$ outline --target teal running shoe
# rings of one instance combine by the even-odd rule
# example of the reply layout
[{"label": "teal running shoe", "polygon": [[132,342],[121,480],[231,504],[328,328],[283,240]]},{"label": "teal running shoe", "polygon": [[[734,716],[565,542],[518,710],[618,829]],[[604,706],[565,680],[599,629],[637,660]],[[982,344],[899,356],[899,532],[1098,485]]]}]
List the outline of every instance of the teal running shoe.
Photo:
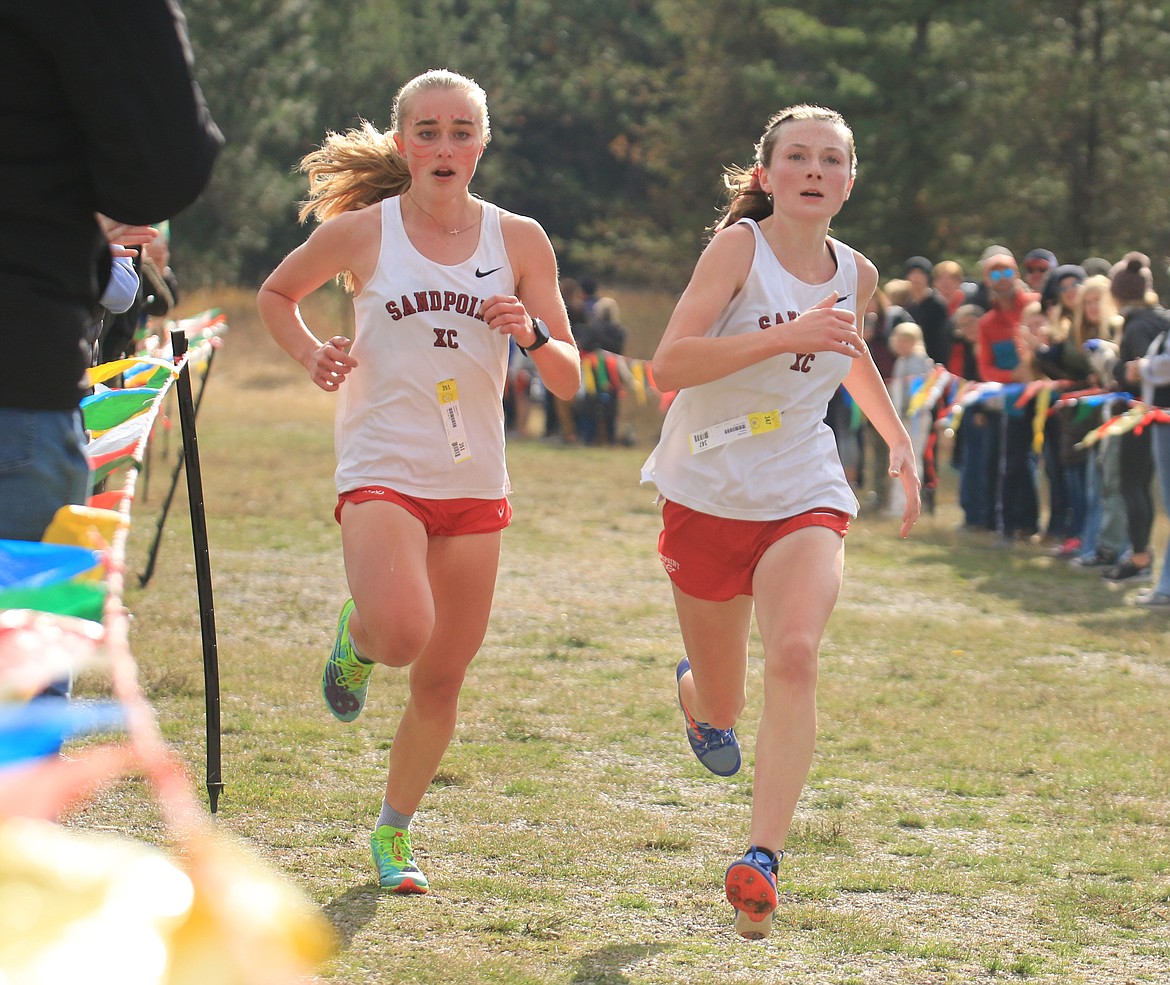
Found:
[{"label": "teal running shoe", "polygon": [[678,701],[684,715],[688,740],[694,753],[702,765],[716,775],[727,777],[734,775],[741,768],[741,756],[739,744],[733,729],[719,729],[695,720],[683,702],[681,692],[681,679],[690,668],[689,660],[684,657],[676,667],[676,681],[678,685]]},{"label": "teal running shoe", "polygon": [[371,837],[371,848],[373,860],[378,872],[380,886],[399,893],[427,893],[429,889],[428,880],[414,862],[409,830],[384,825],[377,828]]},{"label": "teal running shoe", "polygon": [[728,869],[725,876],[725,894],[727,899],[737,910],[736,929],[739,934],[747,939],[762,939],[770,935],[774,911],[778,905],[776,875],[780,862],[784,855],[782,851],[776,855],[752,845],[743,858],[733,863]]},{"label": "teal running shoe", "polygon": [[335,641],[330,655],[325,664],[322,676],[322,693],[333,715],[342,722],[352,722],[360,715],[366,699],[369,681],[374,665],[358,658],[349,637],[348,627],[354,604],[352,597],[342,606]]}]

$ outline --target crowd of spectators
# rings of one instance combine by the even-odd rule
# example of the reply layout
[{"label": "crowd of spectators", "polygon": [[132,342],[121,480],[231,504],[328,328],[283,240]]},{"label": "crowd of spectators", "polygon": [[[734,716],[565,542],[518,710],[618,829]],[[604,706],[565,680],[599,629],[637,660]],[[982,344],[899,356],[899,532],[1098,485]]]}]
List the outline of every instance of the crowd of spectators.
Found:
[{"label": "crowd of spectators", "polygon": [[[1050,249],[1030,249],[1019,263],[1010,248],[994,243],[979,258],[977,276],[968,277],[956,261],[910,257],[899,277],[884,283],[872,300],[865,327],[867,341],[920,452],[926,507],[932,510],[942,467],[955,469],[963,531],[988,534],[1002,545],[1041,544],[1056,557],[1122,587],[1153,582],[1154,562],[1150,540],[1157,504],[1152,482],[1159,479],[1162,504],[1170,501],[1170,317],[1155,294],[1149,257],[1133,251],[1114,263],[1096,256],[1063,265]],[[882,513],[899,508],[883,479],[884,449],[864,422],[830,407],[829,422],[836,430],[846,470],[855,481],[864,512]],[[1135,605],[1170,610],[1170,567],[1164,561],[1158,582],[1132,597]]]},{"label": "crowd of spectators", "polygon": [[[1063,264],[1050,249],[1030,249],[1019,262],[1009,246],[988,245],[970,275],[956,260],[913,256],[875,292],[865,317],[864,336],[918,453],[925,510],[933,513],[942,479],[949,471],[962,516],[961,531],[1007,547],[1028,544],[1118,587],[1147,586],[1130,599],[1138,606],[1170,610],[1170,544],[1156,582],[1151,539],[1158,502],[1170,505],[1170,314],[1159,303],[1148,256],[1133,251],[1115,262],[1099,257]],[[582,360],[582,389],[569,401],[547,395],[524,353],[513,352],[505,405],[511,430],[572,445],[632,444],[636,439],[627,409],[631,396],[653,392],[648,362],[625,356],[626,333],[614,298],[599,295],[593,280],[563,277],[561,285]],[[842,387],[830,403],[825,421],[833,428],[842,465],[858,494],[862,515],[899,515],[901,490],[886,480],[888,451]],[[658,395],[663,411],[672,395]]]},{"label": "crowd of spectators", "polygon": [[[1161,305],[1147,255],[1132,251],[1114,262],[1098,256],[1063,264],[1050,249],[1029,249],[1020,261],[1009,246],[991,244],[970,273],[956,260],[910,256],[896,277],[879,284],[865,314],[864,337],[918,453],[925,513],[934,513],[940,488],[955,489],[963,532],[1006,547],[1028,544],[1120,588],[1146,586],[1128,599],[1139,606],[1170,611],[1170,544],[1158,569],[1150,541],[1159,504],[1170,504],[1170,315]],[[653,394],[663,412],[673,395],[655,393],[648,362],[625,356],[626,333],[614,298],[598,296],[592,280],[564,278],[561,285],[582,360],[582,388],[574,399],[561,402],[546,394],[523,353],[514,352],[505,409],[512,432],[575,445],[634,444],[630,397]],[[846,476],[857,492],[862,516],[898,516],[901,490],[886,479],[887,448],[842,387],[830,402],[826,415]]]},{"label": "crowd of spectators", "polygon": [[574,399],[562,400],[545,391],[531,359],[514,345],[509,360],[509,379],[505,394],[506,423],[517,434],[553,438],[570,445],[628,445],[634,442],[633,426],[619,422],[619,411],[623,401],[645,384],[634,375],[646,365],[640,360],[632,367],[625,355],[627,329],[622,325],[619,305],[613,297],[598,294],[595,280],[564,277],[559,281],[575,340],[582,357],[582,385]]}]

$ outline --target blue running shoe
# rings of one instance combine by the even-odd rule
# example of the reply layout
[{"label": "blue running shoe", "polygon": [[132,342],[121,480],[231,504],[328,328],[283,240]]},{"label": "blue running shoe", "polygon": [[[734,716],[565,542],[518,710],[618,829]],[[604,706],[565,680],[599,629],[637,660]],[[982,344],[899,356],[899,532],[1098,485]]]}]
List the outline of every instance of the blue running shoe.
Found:
[{"label": "blue running shoe", "polygon": [[728,869],[725,876],[725,893],[727,900],[737,909],[736,930],[741,936],[753,940],[765,938],[770,934],[773,915],[778,905],[778,896],[776,886],[776,875],[783,852],[775,856],[763,849],[751,845],[743,858],[733,863]]},{"label": "blue running shoe", "polygon": [[334,645],[324,667],[322,677],[322,693],[333,715],[343,722],[352,722],[361,714],[367,696],[369,680],[374,665],[358,658],[349,637],[348,627],[354,604],[352,597],[342,606]]},{"label": "blue running shoe", "polygon": [[683,657],[676,669],[676,681],[678,685],[678,701],[684,715],[688,740],[693,751],[701,764],[714,774],[725,777],[733,775],[741,768],[741,757],[739,745],[733,729],[719,729],[695,720],[691,715],[683,702],[681,692],[681,678],[690,668],[689,659]]},{"label": "blue running shoe", "polygon": [[371,850],[374,863],[378,871],[380,886],[396,892],[426,894],[430,886],[426,877],[414,862],[409,830],[384,825],[377,828],[371,837]]}]

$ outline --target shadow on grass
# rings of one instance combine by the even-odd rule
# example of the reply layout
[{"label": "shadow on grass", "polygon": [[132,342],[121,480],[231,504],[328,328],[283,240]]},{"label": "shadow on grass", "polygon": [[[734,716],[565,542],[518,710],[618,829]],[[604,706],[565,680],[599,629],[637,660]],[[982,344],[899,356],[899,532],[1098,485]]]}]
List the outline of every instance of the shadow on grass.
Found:
[{"label": "shadow on grass", "polygon": [[371,883],[364,885],[352,887],[323,907],[323,912],[334,928],[340,939],[342,948],[348,947],[356,933],[364,927],[375,917],[377,910],[377,903],[383,891],[377,884]]},{"label": "shadow on grass", "polygon": [[571,985],[622,985],[631,981],[625,970],[639,962],[665,950],[664,945],[635,945],[627,944],[607,946],[586,954],[577,960],[573,976],[570,980]]},{"label": "shadow on grass", "polygon": [[931,531],[916,535],[920,543],[931,548],[921,554],[921,563],[950,565],[970,586],[972,591],[1014,601],[1025,610],[1040,615],[1082,613],[1085,628],[1107,631],[1115,622],[1132,620],[1133,610],[1125,604],[1125,594],[1102,582],[1099,569],[1080,570],[1047,556],[1044,548],[1026,543],[1004,546],[995,542],[992,535]]}]

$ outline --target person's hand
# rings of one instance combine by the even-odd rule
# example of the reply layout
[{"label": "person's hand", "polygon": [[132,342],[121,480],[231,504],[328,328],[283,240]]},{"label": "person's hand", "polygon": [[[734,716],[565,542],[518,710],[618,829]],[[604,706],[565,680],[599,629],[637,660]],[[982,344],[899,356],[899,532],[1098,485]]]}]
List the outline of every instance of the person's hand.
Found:
[{"label": "person's hand", "polygon": [[838,293],[834,291],[792,321],[779,323],[767,330],[784,332],[786,341],[798,352],[835,352],[859,359],[866,351],[865,345],[858,331],[855,312],[848,308],[835,307],[839,297]]},{"label": "person's hand", "polygon": [[1047,349],[1049,345],[1049,338],[1047,332],[1042,328],[1022,324],[1016,332],[1015,337],[1017,351],[1024,352],[1026,349],[1029,354],[1034,354],[1042,349]]},{"label": "person's hand", "polygon": [[1125,363],[1125,378],[1128,383],[1141,383],[1141,365],[1140,360],[1130,360]]},{"label": "person's hand", "polygon": [[348,350],[353,340],[339,336],[335,336],[314,350],[305,364],[311,379],[319,388],[331,393],[338,389],[350,371],[359,365],[357,360],[348,354]]},{"label": "person's hand", "polygon": [[916,462],[912,447],[908,441],[890,447],[890,460],[888,475],[901,481],[905,496],[905,502],[900,529],[900,536],[906,538],[921,514],[921,481],[918,475]]},{"label": "person's hand", "polygon": [[516,344],[525,349],[535,342],[535,334],[532,328],[532,319],[522,302],[515,296],[494,295],[484,301],[483,314],[485,324],[491,329],[503,335],[509,335],[516,339]]},{"label": "person's hand", "polygon": [[121,223],[99,213],[94,213],[108,242],[125,251],[115,255],[123,256],[137,256],[137,251],[127,248],[149,243],[159,236],[159,230],[149,225],[136,225]]}]

